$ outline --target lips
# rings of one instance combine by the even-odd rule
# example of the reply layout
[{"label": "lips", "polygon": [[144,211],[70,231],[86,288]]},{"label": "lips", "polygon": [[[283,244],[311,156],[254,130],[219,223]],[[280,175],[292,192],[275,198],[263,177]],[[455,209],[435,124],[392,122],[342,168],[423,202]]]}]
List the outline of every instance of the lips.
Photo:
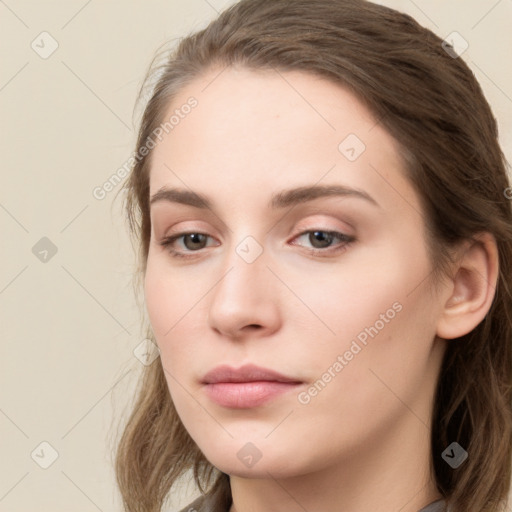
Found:
[{"label": "lips", "polygon": [[250,364],[237,369],[224,365],[215,368],[204,376],[202,380],[205,392],[212,401],[224,407],[235,409],[253,408],[262,405],[278,396],[295,389],[304,382],[286,376],[272,370]]},{"label": "lips", "polygon": [[216,367],[205,375],[201,381],[205,384],[213,384],[221,382],[226,382],[237,383],[246,382],[269,381],[287,383],[300,383],[300,380],[288,377],[272,370],[256,366],[257,365],[247,364],[238,369],[232,368],[226,365]]}]

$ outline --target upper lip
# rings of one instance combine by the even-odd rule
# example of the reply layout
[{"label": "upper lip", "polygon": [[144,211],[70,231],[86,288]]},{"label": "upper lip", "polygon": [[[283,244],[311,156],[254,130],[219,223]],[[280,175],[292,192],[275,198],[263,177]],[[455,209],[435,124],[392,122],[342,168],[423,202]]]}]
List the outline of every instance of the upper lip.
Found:
[{"label": "upper lip", "polygon": [[209,384],[223,382],[243,382],[266,381],[294,383],[299,383],[299,380],[285,376],[273,370],[261,367],[251,364],[247,364],[237,369],[231,367],[227,365],[223,365],[216,367],[205,374],[202,380],[203,384]]}]

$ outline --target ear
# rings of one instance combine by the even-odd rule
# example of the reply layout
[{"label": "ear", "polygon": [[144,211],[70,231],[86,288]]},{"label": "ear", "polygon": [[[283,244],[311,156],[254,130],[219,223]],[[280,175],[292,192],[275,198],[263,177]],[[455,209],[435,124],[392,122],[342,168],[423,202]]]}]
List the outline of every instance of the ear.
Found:
[{"label": "ear", "polygon": [[454,268],[453,277],[448,281],[447,298],[438,320],[436,335],[445,339],[453,339],[464,335],[472,331],[484,318],[490,309],[495,293],[499,267],[499,262],[497,246],[494,236],[486,232],[476,236],[474,241],[470,241],[464,244],[461,255]]}]

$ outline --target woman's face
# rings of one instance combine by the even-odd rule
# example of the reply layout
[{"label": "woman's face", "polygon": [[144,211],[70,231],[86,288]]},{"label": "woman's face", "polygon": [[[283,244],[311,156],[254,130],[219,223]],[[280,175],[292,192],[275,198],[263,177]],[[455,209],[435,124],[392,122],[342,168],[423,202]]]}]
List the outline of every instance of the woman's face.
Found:
[{"label": "woman's face", "polygon": [[[430,289],[431,271],[419,198],[406,178],[397,145],[363,105],[344,88],[302,72],[260,72],[229,68],[213,70],[181,91],[165,115],[165,121],[175,116],[151,154],[150,197],[165,189],[180,190],[180,194],[163,194],[151,204],[152,232],[145,279],[146,303],[172,399],[185,427],[209,461],[225,473],[256,477],[304,474],[368,452],[382,450],[387,441],[418,431],[427,440],[432,399],[445,342],[436,338],[436,322],[442,308],[441,300]],[[255,373],[240,377],[245,383],[227,383],[226,375],[218,375],[219,383],[204,384],[205,374],[222,365],[237,369],[250,363],[288,377],[291,382],[276,382],[276,377]],[[190,232],[163,246],[162,240]],[[195,194],[207,199],[208,207],[203,206]]]}]

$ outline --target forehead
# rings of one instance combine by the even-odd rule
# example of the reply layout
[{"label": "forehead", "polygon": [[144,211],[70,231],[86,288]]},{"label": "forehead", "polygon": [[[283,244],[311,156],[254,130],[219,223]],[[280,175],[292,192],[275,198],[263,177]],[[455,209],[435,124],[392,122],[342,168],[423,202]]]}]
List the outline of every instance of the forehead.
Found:
[{"label": "forehead", "polygon": [[[347,89],[322,78],[302,72],[257,71],[230,67],[212,70],[185,87],[172,101],[163,117],[164,122],[174,116],[175,123],[153,150],[151,159],[150,188],[151,196],[163,186],[199,189],[222,195],[229,191],[252,198],[263,192],[267,202],[271,191],[298,185],[326,182],[335,182],[367,191],[371,195],[386,196],[389,203],[397,200],[397,193],[416,203],[416,197],[405,177],[398,144],[383,128],[368,109]],[[194,108],[183,108],[191,98],[196,102]]]}]

